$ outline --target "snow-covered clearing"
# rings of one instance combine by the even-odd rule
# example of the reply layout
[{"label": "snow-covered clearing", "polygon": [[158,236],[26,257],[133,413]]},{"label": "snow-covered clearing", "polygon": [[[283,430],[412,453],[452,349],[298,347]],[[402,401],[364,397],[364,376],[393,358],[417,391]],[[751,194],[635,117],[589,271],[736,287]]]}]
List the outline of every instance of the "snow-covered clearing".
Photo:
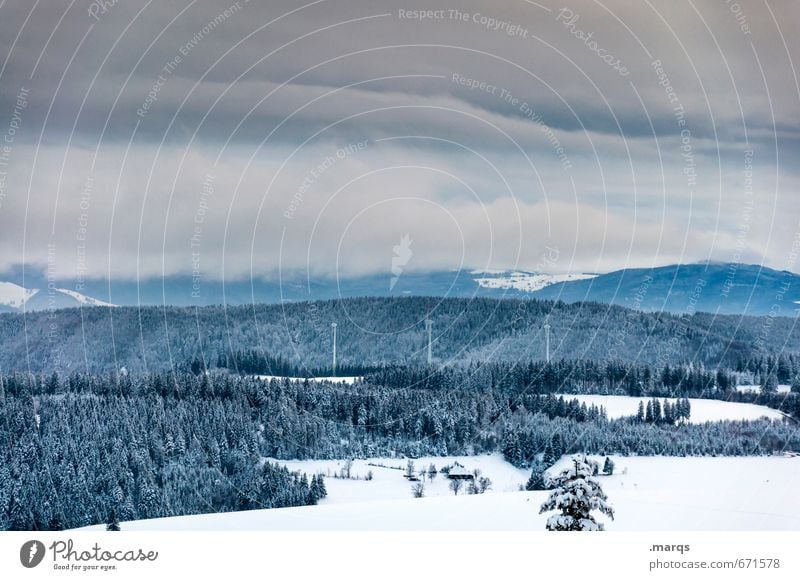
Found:
[{"label": "snow-covered clearing", "polygon": [[37,289],[30,290],[15,284],[7,282],[0,282],[0,305],[4,305],[13,308],[20,308],[39,291]]},{"label": "snow-covered clearing", "polygon": [[[361,460],[354,462],[351,474],[365,476],[368,469],[373,471],[373,481],[325,479],[329,497],[316,506],[168,518],[122,523],[122,530],[544,530],[547,514],[539,514],[539,507],[547,496],[547,491],[523,492],[513,490],[527,480],[528,472],[509,465],[497,454],[477,457],[423,458],[414,462],[419,466],[434,462],[438,467],[458,460],[469,470],[479,468],[494,481],[494,489],[482,495],[451,495],[444,474],[439,474],[432,484],[426,483],[426,498],[414,499],[402,470],[373,467],[366,463],[383,463],[388,466],[403,467],[407,461],[398,459]],[[615,520],[611,522],[601,517],[609,530],[800,530],[800,494],[796,494],[796,482],[800,480],[800,458],[776,457],[687,458],[679,457],[612,457],[616,464],[615,475],[597,477],[616,512]],[[345,462],[327,461],[281,462],[310,474],[341,469]],[[569,463],[563,458],[553,469]]]},{"label": "snow-covered clearing", "polygon": [[[738,385],[735,389],[740,392],[761,393],[761,386],[749,384],[750,385]],[[791,389],[791,385],[785,384],[787,385],[778,385],[776,391],[777,393],[782,394],[788,393]]]},{"label": "snow-covered clearing", "polygon": [[[765,417],[771,419],[780,419],[785,416],[779,411],[763,406],[753,404],[705,399],[689,399],[691,407],[690,423],[702,423],[710,421],[735,420],[753,420]],[[588,406],[595,405],[604,406],[610,419],[636,415],[639,403],[643,402],[645,406],[652,397],[636,397],[609,395],[580,395],[562,394],[565,400],[577,399]],[[669,398],[670,403],[674,403],[678,400]],[[663,402],[663,398],[658,399]]]},{"label": "snow-covered clearing", "polygon": [[[511,289],[528,292],[535,292],[551,285],[563,282],[590,279],[598,276],[595,274],[541,274],[515,271],[508,273],[503,273],[495,276],[476,278],[478,285],[483,288],[504,289]],[[489,274],[500,274],[499,272],[485,272]]]},{"label": "snow-covered clearing", "polygon": [[73,290],[58,288],[56,290],[73,298],[83,305],[92,306],[117,307],[114,304],[90,297]]},{"label": "snow-covered clearing", "polygon": [[273,379],[282,380],[287,378],[291,381],[300,381],[300,382],[308,380],[310,382],[330,382],[342,384],[354,384],[355,381],[360,378],[351,376],[347,377],[313,377],[307,378],[287,377],[267,375],[254,375],[259,379],[269,381]]},{"label": "snow-covered clearing", "polygon": [[[411,487],[413,483],[403,477],[408,459],[380,459],[354,460],[351,470],[351,478],[364,478],[372,471],[372,481],[336,479],[333,475],[340,472],[345,465],[345,461],[279,461],[293,471],[302,471],[309,474],[318,473],[325,475],[325,483],[329,493],[325,503],[330,504],[362,502],[378,500],[412,498]],[[520,470],[504,460],[500,454],[474,456],[425,457],[413,460],[417,472],[434,464],[438,470],[445,466],[459,462],[469,472],[479,469],[482,476],[488,476],[493,482],[492,490],[496,492],[517,491],[520,485],[525,483],[530,475],[528,470]],[[425,485],[425,497],[453,496],[453,492],[449,489],[449,479],[440,472],[431,483],[427,478],[419,481]]]}]

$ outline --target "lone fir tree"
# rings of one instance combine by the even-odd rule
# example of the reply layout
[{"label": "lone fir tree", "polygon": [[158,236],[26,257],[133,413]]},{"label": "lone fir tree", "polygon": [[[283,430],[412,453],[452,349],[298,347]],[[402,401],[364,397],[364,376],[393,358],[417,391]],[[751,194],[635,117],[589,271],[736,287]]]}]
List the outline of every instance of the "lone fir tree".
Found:
[{"label": "lone fir tree", "polygon": [[553,490],[548,498],[541,506],[540,513],[556,510],[561,512],[549,517],[546,526],[548,531],[604,531],[604,525],[597,522],[592,514],[593,511],[599,511],[613,520],[614,511],[612,507],[606,503],[607,497],[598,483],[591,477],[595,470],[596,462],[590,460],[582,454],[572,456],[572,466],[563,470],[555,477],[550,480]]},{"label": "lone fir tree", "polygon": [[542,462],[538,461],[534,461],[530,477],[526,484],[525,489],[529,491],[538,490],[543,490],[547,489],[544,477],[547,466]]},{"label": "lone fir tree", "polygon": [[112,509],[109,514],[107,518],[106,527],[106,531],[120,531],[120,526],[116,510]]}]

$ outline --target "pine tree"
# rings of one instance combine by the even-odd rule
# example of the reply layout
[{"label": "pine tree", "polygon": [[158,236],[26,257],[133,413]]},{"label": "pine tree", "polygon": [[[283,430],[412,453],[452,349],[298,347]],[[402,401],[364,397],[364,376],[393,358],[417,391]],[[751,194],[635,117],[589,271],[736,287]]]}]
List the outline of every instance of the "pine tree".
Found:
[{"label": "pine tree", "polygon": [[598,510],[613,520],[613,508],[606,503],[607,497],[600,486],[591,476],[594,470],[593,461],[588,460],[586,456],[582,454],[572,456],[572,466],[565,469],[550,482],[555,487],[548,498],[541,506],[540,513],[556,510],[560,510],[559,514],[552,515],[548,518],[546,529],[550,531],[604,531],[604,525],[597,522],[591,512]]},{"label": "pine tree", "polygon": [[531,475],[528,481],[527,481],[525,489],[529,491],[536,490],[542,490],[547,489],[544,478],[544,475],[547,467],[543,462],[535,461],[533,465]]},{"label": "pine tree", "polygon": [[112,509],[109,514],[107,521],[106,530],[109,531],[120,531],[120,526],[117,515],[116,510]]},{"label": "pine tree", "polygon": [[654,398],[653,401],[653,407],[652,411],[653,415],[653,423],[661,423],[663,419],[661,403],[659,400]]},{"label": "pine tree", "polygon": [[761,392],[765,394],[773,394],[777,392],[778,382],[777,376],[774,371],[767,374],[762,381],[761,388]]},{"label": "pine tree", "polygon": [[666,424],[670,425],[674,425],[676,420],[675,413],[675,406],[665,399],[663,406],[663,419]]},{"label": "pine tree", "polygon": [[557,461],[558,457],[556,457],[552,444],[549,440],[545,447],[543,455],[543,463],[546,468],[550,467]]},{"label": "pine tree", "polygon": [[520,466],[522,459],[521,448],[519,438],[517,434],[511,431],[506,437],[503,443],[503,447],[502,451],[505,459],[514,465]]},{"label": "pine tree", "polygon": [[315,490],[314,493],[318,500],[327,497],[327,491],[324,482],[324,477],[322,474],[318,474],[312,480],[312,486]]}]

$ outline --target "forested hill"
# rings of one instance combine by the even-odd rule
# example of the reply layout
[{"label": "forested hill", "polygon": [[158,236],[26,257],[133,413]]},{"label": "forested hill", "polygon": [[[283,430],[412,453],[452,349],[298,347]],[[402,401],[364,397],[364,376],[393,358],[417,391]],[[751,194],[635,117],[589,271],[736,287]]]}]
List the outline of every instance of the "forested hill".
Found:
[{"label": "forested hill", "polygon": [[714,365],[721,361],[731,365],[747,357],[800,351],[800,332],[793,318],[761,318],[699,314],[688,316],[640,312],[596,303],[567,304],[547,301],[409,297],[405,298],[362,298],[280,305],[186,308],[135,307],[71,309],[27,314],[0,314],[0,370],[107,372],[124,367],[133,372],[162,370],[200,358],[210,365],[233,352],[256,351],[313,369],[331,365],[331,322],[338,322],[338,361],[343,365],[424,362],[426,354],[425,317],[433,321],[433,353],[437,363],[483,360],[542,360],[545,355],[543,325],[547,320],[551,327],[551,349],[553,358],[635,361],[654,364],[696,361]]}]

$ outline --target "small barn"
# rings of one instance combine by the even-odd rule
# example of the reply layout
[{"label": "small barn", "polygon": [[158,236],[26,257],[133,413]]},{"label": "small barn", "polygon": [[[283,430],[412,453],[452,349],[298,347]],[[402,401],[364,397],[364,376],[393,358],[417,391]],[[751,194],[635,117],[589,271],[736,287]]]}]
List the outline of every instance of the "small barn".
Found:
[{"label": "small barn", "polygon": [[454,479],[469,480],[473,479],[473,474],[467,471],[465,467],[459,463],[455,463],[454,467],[451,467],[447,476],[450,479]]}]

